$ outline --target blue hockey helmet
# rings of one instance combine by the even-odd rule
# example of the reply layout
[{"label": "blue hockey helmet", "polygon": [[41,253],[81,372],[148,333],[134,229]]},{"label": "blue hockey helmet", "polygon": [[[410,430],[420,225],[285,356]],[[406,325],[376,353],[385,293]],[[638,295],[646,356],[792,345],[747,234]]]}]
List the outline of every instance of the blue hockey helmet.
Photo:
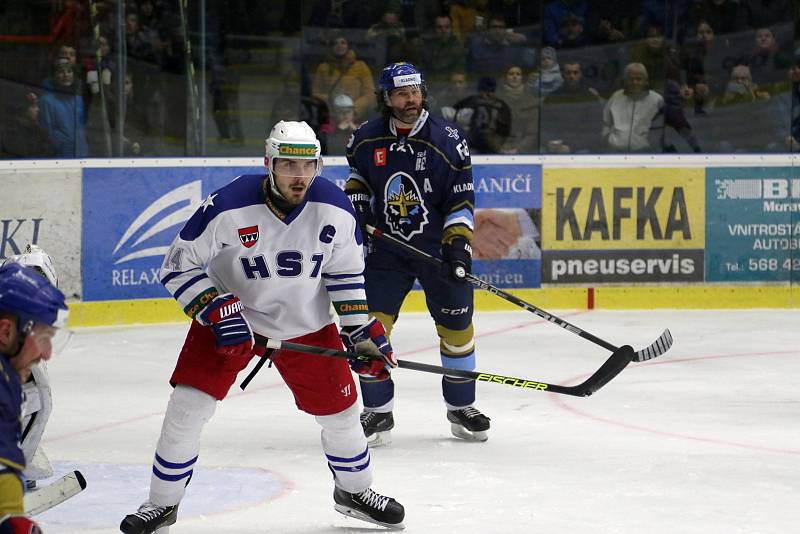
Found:
[{"label": "blue hockey helmet", "polygon": [[32,331],[35,324],[39,323],[61,329],[65,324],[68,314],[68,310],[63,293],[54,286],[44,277],[40,275],[32,268],[16,263],[9,263],[0,267],[0,311],[10,313],[18,318],[18,329],[22,335],[29,335]]},{"label": "blue hockey helmet", "polygon": [[379,79],[379,89],[383,95],[387,95],[392,90],[400,87],[411,86],[419,86],[425,94],[425,85],[424,76],[420,70],[416,68],[413,64],[405,62],[398,63],[391,63],[384,68]]}]

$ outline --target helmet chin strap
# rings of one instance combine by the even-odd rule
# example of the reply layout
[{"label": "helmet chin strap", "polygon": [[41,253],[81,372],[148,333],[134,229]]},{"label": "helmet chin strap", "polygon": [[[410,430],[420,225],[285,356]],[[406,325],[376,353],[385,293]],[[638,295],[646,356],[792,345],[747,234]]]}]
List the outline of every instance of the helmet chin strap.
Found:
[{"label": "helmet chin strap", "polygon": [[273,195],[283,200],[286,200],[284,196],[280,192],[277,187],[274,178],[274,172],[270,170],[269,175],[269,179],[268,179],[270,191]]}]

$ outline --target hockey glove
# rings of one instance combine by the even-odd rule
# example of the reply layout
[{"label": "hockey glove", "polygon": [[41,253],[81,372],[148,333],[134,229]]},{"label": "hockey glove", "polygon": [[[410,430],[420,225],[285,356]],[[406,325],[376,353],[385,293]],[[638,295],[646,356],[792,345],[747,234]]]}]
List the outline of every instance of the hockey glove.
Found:
[{"label": "hockey glove", "polygon": [[389,378],[389,371],[398,365],[393,354],[393,350],[386,336],[385,330],[381,322],[373,317],[369,322],[349,332],[344,329],[340,335],[343,343],[347,351],[364,354],[377,357],[369,362],[351,361],[350,366],[358,375],[373,377],[382,380]]},{"label": "hockey glove", "polygon": [[239,298],[229,293],[215,297],[198,316],[201,323],[211,328],[216,338],[217,351],[226,356],[234,356],[245,357],[251,354],[253,346],[253,335],[249,324],[242,314],[244,307]]},{"label": "hockey glove", "polygon": [[375,226],[376,221],[371,208],[370,199],[370,195],[362,190],[348,190],[347,194],[352,203],[356,213],[358,223],[362,233],[364,244],[368,244],[369,236],[366,225]]},{"label": "hockey glove", "polygon": [[42,534],[42,531],[35,522],[28,518],[23,516],[5,516],[0,518],[0,534]]},{"label": "hockey glove", "polygon": [[458,283],[464,283],[466,280],[466,274],[471,272],[472,256],[472,249],[469,243],[465,238],[457,237],[451,241],[442,245],[442,253],[443,257],[442,270],[442,276],[449,281],[454,281]]}]

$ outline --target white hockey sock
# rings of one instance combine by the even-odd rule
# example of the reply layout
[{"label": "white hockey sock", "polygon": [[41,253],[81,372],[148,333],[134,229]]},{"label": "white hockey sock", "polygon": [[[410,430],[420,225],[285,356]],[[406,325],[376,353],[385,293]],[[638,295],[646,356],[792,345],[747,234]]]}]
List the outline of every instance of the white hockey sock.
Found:
[{"label": "white hockey sock", "polygon": [[193,471],[198,455],[200,438],[203,427],[210,419],[215,411],[216,399],[208,394],[191,387],[178,385],[174,390],[169,401],[156,450],[150,489],[150,501],[157,505],[168,506],[177,504],[182,498]]},{"label": "white hockey sock", "polygon": [[353,493],[365,490],[372,484],[372,473],[370,455],[367,444],[359,418],[359,407],[357,402],[344,411],[328,416],[316,416],[315,418],[322,427],[321,437],[323,450],[326,455],[329,466],[334,473],[336,485],[347,492]]}]

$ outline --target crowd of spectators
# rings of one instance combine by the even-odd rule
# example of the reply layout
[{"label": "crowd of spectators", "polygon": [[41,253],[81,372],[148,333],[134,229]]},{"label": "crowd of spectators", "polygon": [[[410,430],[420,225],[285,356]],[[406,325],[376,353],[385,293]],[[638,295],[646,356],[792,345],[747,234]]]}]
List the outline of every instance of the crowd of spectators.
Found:
[{"label": "crowd of spectators", "polygon": [[[723,153],[796,151],[800,146],[800,89],[800,48],[794,45],[800,0],[538,0],[378,0],[366,3],[354,0],[315,0],[292,9],[290,1],[272,3],[268,33],[283,24],[284,65],[253,64],[245,50],[238,58],[225,44],[235,31],[255,31],[253,22],[208,24],[205,51],[192,36],[192,53],[186,45],[187,27],[180,17],[178,0],[133,0],[126,4],[123,35],[117,35],[114,13],[118,3],[99,1],[96,16],[75,8],[76,38],[52,47],[39,84],[5,94],[0,149],[5,158],[183,155],[197,115],[197,76],[187,82],[203,54],[209,93],[208,134],[219,145],[248,143],[247,130],[259,133],[272,115],[305,120],[317,131],[327,154],[341,155],[354,128],[375,114],[375,81],[384,63],[408,60],[426,74],[430,110],[462,125],[476,154],[554,154],[696,152]],[[278,89],[266,95],[270,107],[251,114],[241,100],[238,62],[282,78]],[[237,13],[258,12],[253,1],[209,2],[208,20],[230,20],[215,15],[224,10]],[[23,144],[12,132],[30,131]]]}]

